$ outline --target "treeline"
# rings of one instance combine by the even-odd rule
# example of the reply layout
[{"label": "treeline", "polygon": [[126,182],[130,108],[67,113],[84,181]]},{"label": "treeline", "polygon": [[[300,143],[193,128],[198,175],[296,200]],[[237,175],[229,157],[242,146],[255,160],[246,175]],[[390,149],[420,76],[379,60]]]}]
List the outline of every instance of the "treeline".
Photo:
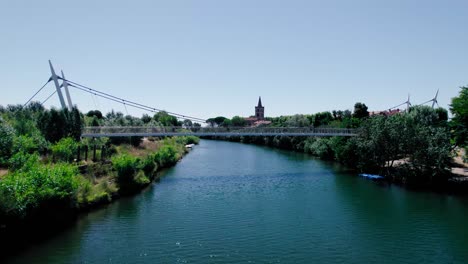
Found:
[{"label": "treeline", "polygon": [[[369,116],[368,107],[364,104],[359,102],[354,105],[354,111],[346,110],[334,110],[331,112],[322,112],[314,114],[299,114],[291,116],[267,117],[264,119],[272,123],[268,126],[275,127],[319,127],[328,126],[332,127],[353,128],[360,127],[361,119]],[[244,127],[249,125],[245,118],[239,116],[235,116],[230,119],[222,116],[207,119],[207,125],[214,127]]]},{"label": "treeline", "polygon": [[[280,127],[327,127],[357,128],[359,132],[358,136],[350,138],[342,137],[319,138],[309,137],[289,137],[285,136],[267,137],[231,137],[222,139],[269,146],[284,149],[308,153],[326,160],[335,160],[361,172],[384,175],[391,181],[414,185],[435,186],[444,184],[451,176],[450,169],[452,159],[457,149],[466,149],[467,144],[468,114],[468,94],[467,87],[462,87],[459,96],[453,98],[450,110],[454,116],[449,122],[447,109],[439,108],[434,109],[427,106],[419,106],[410,108],[408,112],[404,112],[388,115],[379,115],[369,116],[366,104],[356,102],[354,111],[340,111],[324,112],[311,115],[304,115],[284,116],[266,119],[272,121],[271,126]],[[215,126],[223,126],[224,120],[220,124],[221,116],[213,120]]]}]

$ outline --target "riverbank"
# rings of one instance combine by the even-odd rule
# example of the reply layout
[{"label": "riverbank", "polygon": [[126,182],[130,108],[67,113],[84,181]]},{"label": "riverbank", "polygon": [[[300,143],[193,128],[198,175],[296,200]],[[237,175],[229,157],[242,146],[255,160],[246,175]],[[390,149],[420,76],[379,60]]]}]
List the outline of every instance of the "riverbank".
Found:
[{"label": "riverbank", "polygon": [[[22,214],[12,206],[17,205],[12,203],[10,211],[4,211],[0,220],[0,246],[1,250],[0,259],[16,254],[26,247],[34,245],[73,225],[79,215],[113,202],[122,197],[137,194],[159,178],[161,172],[165,169],[173,166],[190,151],[184,145],[198,143],[198,139],[193,137],[181,137],[179,138],[168,138],[160,140],[144,139],[138,147],[127,144],[114,146],[115,153],[108,159],[97,162],[85,161],[75,164],[70,164],[72,176],[71,193],[62,199],[56,198],[45,200],[38,200],[36,206],[28,206]],[[6,174],[2,180],[2,185],[14,180],[8,178],[17,176]],[[16,193],[16,197],[20,195],[29,195],[25,193]],[[48,165],[53,167],[63,165]],[[2,197],[4,201],[8,197]],[[37,186],[39,192],[40,186]]]},{"label": "riverbank", "polygon": [[[269,147],[275,149],[279,149],[309,154],[321,160],[336,162],[347,167],[348,171],[353,171],[356,175],[359,173],[372,173],[379,174],[384,176],[384,181],[390,184],[395,184],[409,189],[441,192],[449,194],[468,195],[468,177],[465,177],[466,171],[466,164],[460,164],[460,158],[453,160],[452,167],[449,167],[446,174],[441,177],[433,177],[434,181],[428,181],[425,175],[414,175],[414,171],[409,170],[407,165],[410,165],[407,161],[403,164],[395,162],[392,167],[381,171],[363,171],[351,163],[356,161],[352,156],[346,161],[346,151],[343,152],[338,159],[336,157],[337,153],[334,153],[333,148],[340,149],[340,143],[344,147],[349,139],[340,138],[318,139],[312,139],[312,144],[309,138],[305,137],[289,138],[291,137],[277,137],[273,138],[261,137],[202,137],[203,139],[236,142],[244,144],[251,144]],[[455,172],[463,172],[461,173],[453,173]]]}]

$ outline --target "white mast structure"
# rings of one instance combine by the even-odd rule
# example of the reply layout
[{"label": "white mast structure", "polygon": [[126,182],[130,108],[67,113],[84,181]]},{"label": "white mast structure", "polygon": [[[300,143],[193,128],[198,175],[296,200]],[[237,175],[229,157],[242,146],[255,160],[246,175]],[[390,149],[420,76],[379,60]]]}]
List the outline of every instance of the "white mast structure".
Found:
[{"label": "white mast structure", "polygon": [[51,69],[52,78],[56,87],[57,94],[58,94],[62,109],[65,109],[66,107],[66,105],[61,91],[61,87],[60,87],[58,82],[58,78],[56,74],[52,65],[51,61],[49,60],[50,69]]},{"label": "white mast structure", "polygon": [[62,79],[62,85],[65,91],[66,97],[67,97],[68,107],[71,112],[73,108],[73,106],[70,95],[68,87],[68,83],[65,78],[63,71],[61,71]]}]

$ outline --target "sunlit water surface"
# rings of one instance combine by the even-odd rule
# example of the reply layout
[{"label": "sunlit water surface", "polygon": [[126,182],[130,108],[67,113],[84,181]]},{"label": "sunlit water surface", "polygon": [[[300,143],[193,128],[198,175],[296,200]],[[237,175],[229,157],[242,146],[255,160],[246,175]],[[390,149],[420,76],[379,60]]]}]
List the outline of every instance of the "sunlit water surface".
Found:
[{"label": "sunlit water surface", "polygon": [[135,197],[122,199],[106,207],[82,216],[73,227],[9,260],[14,263],[419,263],[468,263],[468,200],[434,193],[408,191],[398,187],[381,185],[345,172],[337,165],[316,160],[306,155],[235,143],[204,140],[175,167],[167,171],[160,181]]}]

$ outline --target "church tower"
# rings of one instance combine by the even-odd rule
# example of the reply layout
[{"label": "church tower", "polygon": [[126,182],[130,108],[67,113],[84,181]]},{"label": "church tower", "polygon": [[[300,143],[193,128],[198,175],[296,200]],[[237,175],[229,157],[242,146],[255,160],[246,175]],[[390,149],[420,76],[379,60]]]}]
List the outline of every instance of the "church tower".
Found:
[{"label": "church tower", "polygon": [[264,107],[262,106],[261,97],[259,97],[258,105],[255,108],[255,116],[257,119],[258,120],[264,120]]}]

